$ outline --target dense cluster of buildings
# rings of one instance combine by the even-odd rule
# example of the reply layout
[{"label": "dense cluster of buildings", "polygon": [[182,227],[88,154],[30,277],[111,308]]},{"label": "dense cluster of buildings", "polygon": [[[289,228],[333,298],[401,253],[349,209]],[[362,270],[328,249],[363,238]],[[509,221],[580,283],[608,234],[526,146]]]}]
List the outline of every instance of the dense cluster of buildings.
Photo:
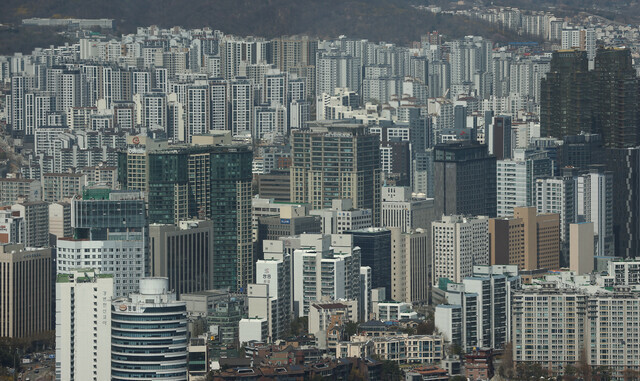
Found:
[{"label": "dense cluster of buildings", "polygon": [[557,51],[541,51],[532,46],[500,46],[478,35],[452,41],[434,31],[409,47],[351,39],[319,40],[300,35],[270,39],[232,36],[216,30],[146,27],[116,39],[79,31],[79,42],[0,57],[0,144],[12,156],[0,183],[0,337],[27,338],[55,329],[57,380],[202,379],[309,379],[315,377],[386,379],[389,361],[402,366],[408,380],[440,380],[456,374],[483,381],[493,376],[495,353],[509,353],[515,363],[539,364],[553,375],[581,361],[593,367],[609,367],[613,375],[639,370],[638,353],[640,258],[640,117],[638,110],[637,56],[627,47],[595,47],[602,40],[592,28],[576,29],[549,14],[521,14],[503,10],[475,16],[529,34],[563,42]]}]

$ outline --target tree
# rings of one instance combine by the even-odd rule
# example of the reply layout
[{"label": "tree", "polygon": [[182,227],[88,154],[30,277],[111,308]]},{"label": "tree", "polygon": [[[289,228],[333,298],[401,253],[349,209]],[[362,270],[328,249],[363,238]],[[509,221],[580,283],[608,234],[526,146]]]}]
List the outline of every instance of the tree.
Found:
[{"label": "tree", "polygon": [[611,379],[612,377],[612,372],[610,368],[605,366],[598,366],[593,369],[593,380],[598,381],[607,381]]},{"label": "tree", "polygon": [[430,318],[429,319],[420,323],[416,328],[416,330],[417,334],[422,335],[431,335],[434,333],[435,327],[434,320]]},{"label": "tree", "polygon": [[516,380],[528,381],[531,380],[536,380],[547,375],[547,373],[542,367],[539,363],[520,362],[516,367]]},{"label": "tree", "polygon": [[302,334],[306,334],[308,329],[308,317],[297,317],[293,319],[292,318],[288,332],[286,332],[285,337],[290,336],[298,336]]},{"label": "tree", "polygon": [[505,345],[505,348],[501,360],[502,360],[498,370],[498,372],[502,378],[508,379],[512,379],[514,376],[514,371],[515,367],[513,359],[513,347],[511,341]]},{"label": "tree", "polygon": [[348,381],[366,381],[367,379],[364,374],[362,370],[360,369],[354,364],[354,365],[351,369],[350,373],[348,377]]},{"label": "tree", "polygon": [[453,357],[456,357],[461,358],[461,357],[464,353],[464,351],[462,347],[457,343],[453,343],[448,346],[448,354]]},{"label": "tree", "polygon": [[381,373],[381,379],[385,380],[394,381],[398,381],[402,380],[403,374],[396,362],[386,360],[382,362]]},{"label": "tree", "polygon": [[467,381],[467,378],[463,376],[459,375],[457,375],[449,379],[451,381]]},{"label": "tree", "polygon": [[577,375],[577,369],[571,364],[567,364],[564,369],[564,374],[562,379],[565,381],[573,381],[577,380],[576,373]]},{"label": "tree", "polygon": [[578,362],[576,367],[577,369],[577,373],[579,377],[585,380],[592,380],[592,371],[591,367],[588,362],[586,348],[583,347],[580,353]]},{"label": "tree", "polygon": [[359,324],[356,322],[347,322],[345,325],[345,329],[344,331],[347,338],[349,338],[354,335],[358,333],[359,328]]},{"label": "tree", "polygon": [[633,381],[638,380],[639,373],[636,371],[630,368],[625,368],[622,373],[622,374],[624,381]]}]

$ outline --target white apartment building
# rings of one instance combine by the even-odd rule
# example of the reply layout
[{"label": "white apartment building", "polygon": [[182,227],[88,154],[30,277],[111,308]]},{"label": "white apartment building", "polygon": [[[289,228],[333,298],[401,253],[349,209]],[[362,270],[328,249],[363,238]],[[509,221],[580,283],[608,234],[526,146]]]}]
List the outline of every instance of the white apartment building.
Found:
[{"label": "white apartment building", "polygon": [[517,149],[513,151],[513,159],[502,160],[498,160],[496,165],[497,193],[496,197],[498,217],[506,217],[512,215],[514,207],[534,206],[536,179],[544,177],[549,177],[553,175],[552,161],[548,158],[544,152],[529,151],[521,149]]},{"label": "white apartment building", "polygon": [[353,236],[334,234],[329,236],[318,235],[322,238],[315,247],[309,247],[295,250],[293,256],[293,272],[292,276],[293,290],[294,314],[298,316],[308,316],[310,305],[317,301],[347,299],[356,300],[360,293],[360,269],[361,259],[360,247],[353,247]]},{"label": "white apartment building", "polygon": [[536,362],[558,374],[564,371],[567,364],[574,364],[580,360],[582,353],[586,350],[587,362],[593,367],[604,366],[611,369],[614,377],[622,377],[622,373],[627,369],[638,371],[640,362],[640,352],[637,348],[640,342],[640,301],[637,292],[630,292],[630,287],[620,287],[610,290],[588,285],[568,284],[561,281],[542,282],[514,293],[512,313],[512,339],[515,362]]},{"label": "white apartment building", "polygon": [[56,379],[61,381],[82,380],[99,380],[110,379],[111,369],[111,300],[113,296],[113,275],[106,275],[90,270],[80,270],[58,275],[56,285]]},{"label": "white apartment building", "polygon": [[[280,339],[289,326],[290,318],[292,314],[291,303],[291,282],[290,255],[281,251],[278,259],[269,252],[265,252],[265,259],[256,261],[256,284],[248,284],[248,297],[249,317],[254,317],[265,318],[267,321],[267,335],[264,339],[270,341]],[[273,242],[282,244],[282,241],[271,241]]]},{"label": "white apartment building", "polygon": [[432,240],[433,274],[432,280],[436,285],[442,277],[459,284],[463,278],[473,275],[473,265],[489,265],[489,242],[488,217],[483,216],[477,217],[466,217],[454,215],[455,216],[443,216],[441,221],[432,222]]},{"label": "white apartment building", "polygon": [[57,240],[57,251],[58,259],[56,263],[58,274],[64,274],[80,268],[93,268],[103,274],[114,274],[114,296],[118,297],[127,295],[138,290],[140,278],[145,275],[144,240],[134,233],[131,240],[79,240],[69,237],[62,237]]}]

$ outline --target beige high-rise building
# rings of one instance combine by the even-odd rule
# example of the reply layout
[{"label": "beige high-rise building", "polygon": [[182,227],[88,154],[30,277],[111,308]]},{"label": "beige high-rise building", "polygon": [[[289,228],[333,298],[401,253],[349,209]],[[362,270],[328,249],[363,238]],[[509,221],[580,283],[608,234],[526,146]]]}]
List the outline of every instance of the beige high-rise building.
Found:
[{"label": "beige high-rise building", "polygon": [[591,273],[594,268],[594,237],[593,222],[586,222],[584,223],[570,224],[570,270],[575,272],[579,275]]},{"label": "beige high-rise building", "polygon": [[52,268],[51,249],[25,249],[24,244],[5,244],[0,246],[0,337],[21,338],[29,337],[52,329],[51,324]]},{"label": "beige high-rise building", "polygon": [[549,269],[558,269],[560,257],[560,222],[558,214],[536,214],[536,207],[516,207],[512,217],[490,219],[489,224],[491,265],[501,264],[505,265],[510,264],[517,265],[522,270]]},{"label": "beige high-rise building", "polygon": [[49,234],[57,236],[56,238],[70,237],[72,233],[71,222],[71,204],[66,202],[55,203],[49,204]]},{"label": "beige high-rise building", "polygon": [[391,294],[393,300],[410,303],[415,302],[425,302],[429,300],[432,271],[432,263],[428,232],[422,229],[414,230],[404,233],[398,228],[391,228],[392,252],[392,265]]},{"label": "beige high-rise building", "polygon": [[488,224],[489,218],[485,216],[473,217],[466,217],[458,215],[443,216],[441,220],[432,222],[433,284],[438,284],[442,278],[459,284],[465,277],[473,276],[473,265],[489,265],[489,236]]}]

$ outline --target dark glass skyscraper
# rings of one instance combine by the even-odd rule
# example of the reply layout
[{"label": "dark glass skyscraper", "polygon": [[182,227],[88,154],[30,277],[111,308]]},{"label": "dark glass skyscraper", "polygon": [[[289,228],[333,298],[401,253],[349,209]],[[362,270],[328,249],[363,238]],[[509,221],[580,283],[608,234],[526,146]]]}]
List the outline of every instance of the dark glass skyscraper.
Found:
[{"label": "dark glass skyscraper", "polygon": [[[142,183],[147,184],[149,219],[149,223],[172,224],[193,217],[212,220],[214,233],[213,258],[213,288],[228,288],[233,291],[244,289],[248,283],[253,282],[253,270],[254,254],[252,240],[251,207],[252,153],[247,146],[224,146],[205,145],[201,146],[179,146],[175,148],[154,150],[149,152],[139,160],[128,159],[126,154],[120,157],[120,177],[135,178],[146,178]],[[124,165],[122,161],[134,164]]]},{"label": "dark glass skyscraper", "polygon": [[541,80],[541,96],[540,113],[541,135],[561,138],[567,135],[578,135],[581,131],[594,132],[592,88],[592,76],[588,69],[588,59],[585,51],[571,50],[561,50],[553,53],[550,72]]},{"label": "dark glass skyscraper", "polygon": [[495,217],[497,212],[496,189],[496,158],[488,153],[487,146],[472,141],[452,141],[447,143],[436,145],[434,149],[434,192],[436,216],[458,214]]},{"label": "dark glass skyscraper", "polygon": [[361,266],[368,266],[371,268],[372,282],[372,288],[384,287],[386,300],[391,300],[392,274],[391,241],[391,230],[384,228],[367,228],[348,232],[353,236],[353,240],[354,246],[359,246],[361,249]]},{"label": "dark glass skyscraper", "polygon": [[599,49],[595,59],[595,68],[593,72],[594,86],[594,121],[598,131],[602,134],[605,146],[617,148],[635,147],[640,144],[640,124],[638,103],[639,99],[638,92],[639,88],[635,70],[632,65],[631,53],[629,49],[612,48],[608,49]]}]

